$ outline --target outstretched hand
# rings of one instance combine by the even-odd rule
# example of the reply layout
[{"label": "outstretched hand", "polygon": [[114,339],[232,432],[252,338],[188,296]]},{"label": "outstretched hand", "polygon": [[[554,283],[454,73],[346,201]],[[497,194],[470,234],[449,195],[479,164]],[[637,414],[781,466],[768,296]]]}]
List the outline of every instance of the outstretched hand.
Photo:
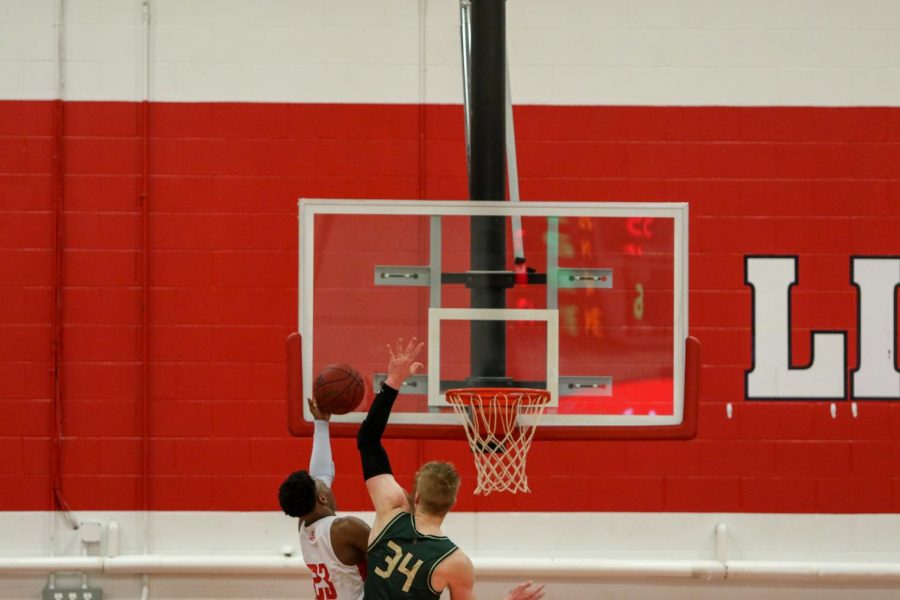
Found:
[{"label": "outstretched hand", "polygon": [[394,389],[399,390],[404,380],[418,371],[425,366],[420,362],[415,361],[425,344],[421,342],[417,342],[416,338],[412,338],[405,346],[401,337],[397,342],[395,346],[387,345],[390,356],[387,371],[387,377],[385,383]]},{"label": "outstretched hand", "polygon": [[535,585],[530,581],[526,581],[513,588],[503,600],[538,600],[544,596],[544,585]]},{"label": "outstretched hand", "polygon": [[332,415],[323,411],[319,408],[314,398],[308,398],[307,400],[310,411],[312,415],[315,420],[320,420],[329,421]]}]

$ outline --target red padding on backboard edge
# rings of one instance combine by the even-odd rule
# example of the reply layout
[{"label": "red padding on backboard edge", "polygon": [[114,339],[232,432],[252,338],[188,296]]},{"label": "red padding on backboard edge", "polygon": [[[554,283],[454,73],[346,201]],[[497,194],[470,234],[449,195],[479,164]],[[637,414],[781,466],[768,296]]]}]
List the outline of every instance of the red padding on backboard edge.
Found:
[{"label": "red padding on backboard edge", "polygon": [[303,388],[302,371],[302,339],[300,333],[294,332],[288,336],[286,343],[287,349],[287,386],[288,430],[295,437],[307,437],[311,435],[313,430],[312,423],[307,421],[303,417],[302,392]]},{"label": "red padding on backboard edge", "polygon": [[[534,438],[541,440],[663,440],[685,440],[695,438],[697,431],[700,379],[700,344],[697,338],[688,336],[685,341],[684,405],[682,423],[675,425],[650,426],[576,427],[538,427]],[[303,412],[301,354],[301,336],[296,332],[287,337],[287,382],[288,428],[291,434],[298,437],[310,437],[313,430],[312,423],[304,419]],[[428,439],[466,439],[463,426],[447,426],[392,424],[385,431],[385,438]],[[360,424],[331,422],[330,433],[332,437],[355,437]]]}]

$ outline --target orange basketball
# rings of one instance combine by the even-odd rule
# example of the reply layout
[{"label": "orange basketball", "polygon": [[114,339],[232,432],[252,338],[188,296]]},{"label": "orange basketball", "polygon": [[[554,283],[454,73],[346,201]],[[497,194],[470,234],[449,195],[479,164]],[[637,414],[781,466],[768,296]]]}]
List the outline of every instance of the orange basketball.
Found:
[{"label": "orange basketball", "polygon": [[345,363],[329,364],[319,372],[315,380],[313,388],[313,395],[318,407],[322,412],[339,415],[349,413],[359,406],[365,397],[365,382],[359,372],[353,367]]}]

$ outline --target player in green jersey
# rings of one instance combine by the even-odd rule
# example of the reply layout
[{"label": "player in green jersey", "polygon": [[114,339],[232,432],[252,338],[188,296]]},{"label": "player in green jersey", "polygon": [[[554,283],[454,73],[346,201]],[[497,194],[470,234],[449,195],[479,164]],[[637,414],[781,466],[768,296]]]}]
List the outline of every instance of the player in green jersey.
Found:
[{"label": "player in green jersey", "polygon": [[[388,457],[380,441],[402,381],[424,366],[416,360],[424,345],[414,339],[405,345],[400,339],[394,347],[388,346],[390,356],[386,381],[372,403],[358,433],[357,439],[367,488],[376,512],[369,539],[365,600],[438,600],[442,591],[449,588],[451,600],[474,600],[474,569],[470,558],[441,532],[441,527],[445,517],[455,503],[460,478],[452,464],[438,461],[428,462],[416,474],[413,493],[409,496],[393,476]],[[504,600],[538,600],[543,597],[543,588],[526,581],[512,590]]]}]

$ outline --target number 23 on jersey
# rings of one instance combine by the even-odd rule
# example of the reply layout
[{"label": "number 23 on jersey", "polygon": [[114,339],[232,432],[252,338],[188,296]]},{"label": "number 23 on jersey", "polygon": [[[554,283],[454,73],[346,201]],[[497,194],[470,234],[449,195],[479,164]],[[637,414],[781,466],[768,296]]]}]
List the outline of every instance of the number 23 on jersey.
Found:
[{"label": "number 23 on jersey", "polygon": [[316,600],[337,600],[337,595],[335,587],[331,581],[329,571],[325,563],[317,563],[309,564],[308,562],[307,566],[310,570],[312,574]]}]

